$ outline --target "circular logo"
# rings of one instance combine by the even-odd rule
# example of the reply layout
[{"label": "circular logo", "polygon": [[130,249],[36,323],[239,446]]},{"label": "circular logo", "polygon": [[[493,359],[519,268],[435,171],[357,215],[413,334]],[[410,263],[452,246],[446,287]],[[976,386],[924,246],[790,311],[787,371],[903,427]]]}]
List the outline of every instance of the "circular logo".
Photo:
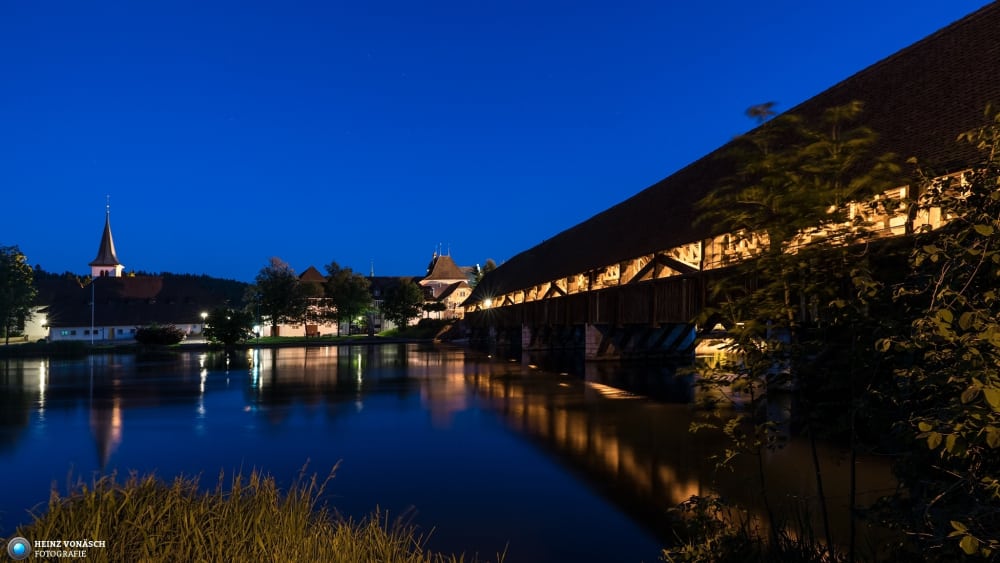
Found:
[{"label": "circular logo", "polygon": [[7,543],[7,550],[10,557],[15,560],[22,560],[27,558],[31,552],[31,545],[29,541],[22,537],[14,537]]}]

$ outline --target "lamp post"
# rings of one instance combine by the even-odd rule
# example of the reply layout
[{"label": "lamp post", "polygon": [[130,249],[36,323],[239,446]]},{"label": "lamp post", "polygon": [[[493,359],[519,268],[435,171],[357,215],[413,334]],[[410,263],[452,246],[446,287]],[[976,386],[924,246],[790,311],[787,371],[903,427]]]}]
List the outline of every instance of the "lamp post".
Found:
[{"label": "lamp post", "polygon": [[94,287],[96,282],[96,277],[93,277],[90,284],[91,286],[91,329],[90,333],[91,339],[91,346],[94,347],[95,321],[95,291]]},{"label": "lamp post", "polygon": [[202,321],[201,335],[204,339],[204,335],[208,313],[203,311],[200,314]]}]

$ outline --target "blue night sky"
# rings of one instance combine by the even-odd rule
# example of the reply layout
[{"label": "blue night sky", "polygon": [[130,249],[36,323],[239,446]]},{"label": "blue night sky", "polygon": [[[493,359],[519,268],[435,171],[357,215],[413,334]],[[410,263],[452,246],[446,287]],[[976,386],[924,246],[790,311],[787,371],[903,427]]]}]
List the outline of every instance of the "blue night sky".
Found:
[{"label": "blue night sky", "polygon": [[117,252],[127,270],[202,274],[248,281],[275,255],[298,271],[332,261],[367,274],[372,260],[377,275],[421,275],[438,243],[462,266],[509,258],[631,196],[752,127],[744,109],[773,99],[783,111],[986,4],[983,0],[700,2],[662,1],[533,1],[505,0],[340,2],[0,0],[0,185],[4,203],[0,221],[0,246],[18,245],[32,263],[54,272],[87,273],[98,248],[108,193]]}]

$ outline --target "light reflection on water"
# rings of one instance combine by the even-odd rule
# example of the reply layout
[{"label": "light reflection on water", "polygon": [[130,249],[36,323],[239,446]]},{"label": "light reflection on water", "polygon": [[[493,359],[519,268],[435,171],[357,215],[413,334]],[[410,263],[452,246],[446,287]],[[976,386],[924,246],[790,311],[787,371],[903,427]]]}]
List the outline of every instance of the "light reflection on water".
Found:
[{"label": "light reflection on water", "polygon": [[[97,356],[83,360],[0,360],[0,477],[19,486],[0,497],[0,534],[5,536],[26,519],[24,510],[44,500],[52,482],[64,487],[68,473],[87,479],[101,472],[154,471],[164,477],[203,474],[203,484],[211,487],[218,472],[262,468],[287,486],[305,465],[321,475],[340,462],[328,501],[345,515],[360,516],[379,506],[433,531],[431,548],[488,555],[508,549],[509,561],[657,560],[658,548],[671,536],[664,517],[667,508],[710,489],[715,478],[708,457],[721,446],[716,438],[689,434],[691,381],[676,377],[669,368],[631,368],[601,364],[573,365],[546,372],[548,358],[528,358],[515,362],[468,353],[460,349],[396,345],[256,349],[229,355],[219,352]],[[810,495],[810,481],[796,472],[805,453],[794,445],[768,459],[791,494]],[[725,487],[747,491],[747,479],[734,474]],[[743,498],[752,507],[752,494]]]}]

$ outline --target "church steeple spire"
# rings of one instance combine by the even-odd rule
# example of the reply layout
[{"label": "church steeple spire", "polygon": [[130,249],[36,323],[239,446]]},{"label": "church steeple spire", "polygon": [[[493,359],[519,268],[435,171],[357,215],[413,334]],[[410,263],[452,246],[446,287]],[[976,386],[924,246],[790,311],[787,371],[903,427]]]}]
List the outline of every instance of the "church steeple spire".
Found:
[{"label": "church steeple spire", "polygon": [[107,196],[106,213],[106,220],[97,256],[94,260],[90,262],[92,277],[121,277],[124,267],[119,261],[115,249],[110,224],[110,196]]}]

